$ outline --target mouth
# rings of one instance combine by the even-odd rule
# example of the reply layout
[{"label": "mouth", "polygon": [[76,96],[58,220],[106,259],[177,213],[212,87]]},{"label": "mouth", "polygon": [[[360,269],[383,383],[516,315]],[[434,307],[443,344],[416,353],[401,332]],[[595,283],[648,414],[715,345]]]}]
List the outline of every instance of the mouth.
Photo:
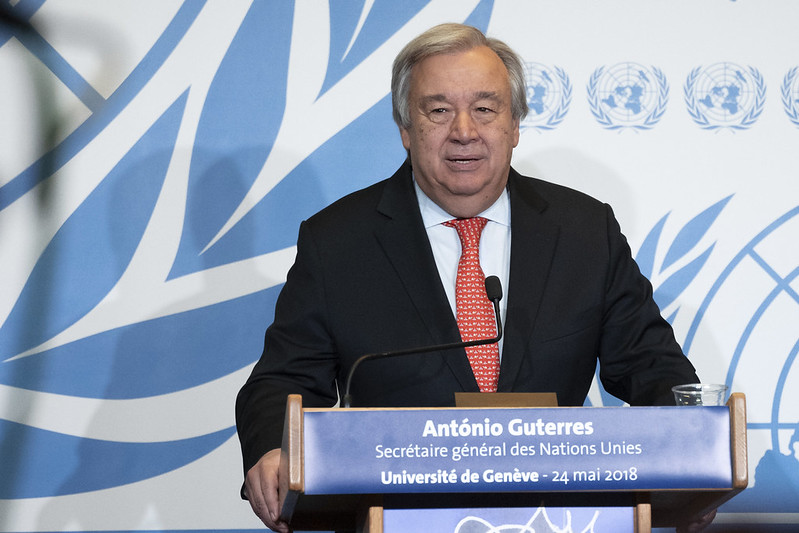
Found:
[{"label": "mouth", "polygon": [[467,166],[477,162],[481,159],[477,157],[465,156],[455,156],[449,157],[447,159],[448,162],[457,166]]}]

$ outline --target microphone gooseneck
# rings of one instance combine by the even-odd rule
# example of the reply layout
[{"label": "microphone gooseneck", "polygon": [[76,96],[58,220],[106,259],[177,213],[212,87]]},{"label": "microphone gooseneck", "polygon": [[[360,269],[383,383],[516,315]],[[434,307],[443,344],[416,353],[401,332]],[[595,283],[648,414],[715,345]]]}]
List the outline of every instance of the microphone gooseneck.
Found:
[{"label": "microphone gooseneck", "polygon": [[497,334],[494,338],[481,339],[465,342],[458,342],[422,347],[411,348],[402,350],[367,354],[360,357],[354,362],[348,373],[345,388],[345,392],[341,404],[343,408],[350,408],[352,399],[350,392],[351,383],[356,370],[362,363],[368,360],[415,354],[484,345],[498,342],[503,334],[499,303],[503,295],[501,283],[497,276],[490,276],[485,279],[486,294],[494,307],[497,330]]}]

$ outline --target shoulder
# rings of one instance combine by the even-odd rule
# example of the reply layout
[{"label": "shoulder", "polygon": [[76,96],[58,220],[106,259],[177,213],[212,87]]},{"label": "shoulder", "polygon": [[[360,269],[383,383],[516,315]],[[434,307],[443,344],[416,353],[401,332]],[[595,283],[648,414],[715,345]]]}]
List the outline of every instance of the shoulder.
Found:
[{"label": "shoulder", "polygon": [[387,183],[389,179],[385,179],[372,185],[346,195],[327,206],[309,218],[307,222],[312,225],[326,225],[336,221],[344,221],[350,219],[358,219],[363,217],[364,213],[374,211],[379,203]]},{"label": "shoulder", "polygon": [[509,182],[512,202],[517,206],[523,209],[531,209],[546,218],[566,223],[573,222],[605,220],[608,216],[612,216],[612,211],[609,205],[598,199],[575,189],[533,177],[524,176],[512,170]]},{"label": "shoulder", "polygon": [[320,233],[342,233],[354,235],[361,235],[393,219],[407,225],[421,216],[418,213],[418,205],[409,166],[407,162],[390,177],[367,187],[351,193],[337,200],[311,217],[303,223],[304,227]]}]

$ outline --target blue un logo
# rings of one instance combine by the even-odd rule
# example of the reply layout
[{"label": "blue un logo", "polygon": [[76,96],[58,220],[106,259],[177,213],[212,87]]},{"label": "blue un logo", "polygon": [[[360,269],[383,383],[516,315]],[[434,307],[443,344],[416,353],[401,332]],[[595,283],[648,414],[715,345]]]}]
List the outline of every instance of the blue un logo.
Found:
[{"label": "blue un logo", "polygon": [[552,130],[562,122],[570,106],[572,95],[572,87],[568,75],[559,67],[551,68],[541,64],[527,61],[524,65],[527,93],[528,115],[520,124],[522,129],[531,128],[540,131]]},{"label": "blue un logo", "polygon": [[785,75],[781,89],[783,105],[786,113],[793,124],[799,127],[799,67],[794,67]]},{"label": "blue un logo", "polygon": [[701,128],[711,130],[725,128],[733,131],[747,129],[755,122],[762,112],[765,101],[766,85],[760,72],[753,67],[745,68],[732,63],[725,62],[715,64],[705,68],[697,67],[689,73],[684,87],[685,99],[690,116]]},{"label": "blue un logo", "polygon": [[[796,236],[799,232],[799,205],[775,219],[743,246],[716,280],[696,313],[683,345],[684,350],[690,354],[702,352],[731,358],[724,383],[734,390],[746,390],[749,458],[756,463],[754,477],[746,491],[724,505],[727,512],[750,512],[795,513],[799,499],[799,363],[799,294],[796,289],[799,278],[799,254],[790,251],[796,250]],[[731,332],[722,336],[716,334],[721,328]]]},{"label": "blue un logo", "polygon": [[592,113],[597,121],[605,128],[613,130],[629,129],[640,130],[650,130],[661,118],[668,104],[669,89],[667,81],[661,70],[654,67],[646,67],[637,63],[627,62],[614,65],[608,68],[603,66],[596,69],[592,75],[587,86],[588,98]]}]

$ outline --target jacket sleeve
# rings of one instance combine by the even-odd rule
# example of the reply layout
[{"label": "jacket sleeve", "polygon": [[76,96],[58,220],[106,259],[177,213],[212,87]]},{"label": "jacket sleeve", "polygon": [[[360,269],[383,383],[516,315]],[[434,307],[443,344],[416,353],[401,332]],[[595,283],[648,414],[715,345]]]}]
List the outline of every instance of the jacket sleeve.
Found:
[{"label": "jacket sleeve", "polygon": [[236,422],[242,449],[245,474],[267,451],[281,446],[286,399],[289,393],[302,394],[304,407],[332,407],[337,401],[335,381],[338,368],[335,345],[328,330],[324,272],[319,260],[317,247],[306,222],[300,226],[295,263],[289,271],[286,282],[277,299],[274,322],[266,331],[263,351],[250,376],[238,394],[236,402]]},{"label": "jacket sleeve", "polygon": [[607,391],[632,405],[675,405],[670,388],[675,385],[699,381],[694,369],[675,340],[672,328],[662,316],[654,300],[651,284],[641,273],[631,254],[630,249],[609,206],[605,206],[607,211],[607,228],[609,261],[602,321],[602,336],[599,348],[600,380]]}]

